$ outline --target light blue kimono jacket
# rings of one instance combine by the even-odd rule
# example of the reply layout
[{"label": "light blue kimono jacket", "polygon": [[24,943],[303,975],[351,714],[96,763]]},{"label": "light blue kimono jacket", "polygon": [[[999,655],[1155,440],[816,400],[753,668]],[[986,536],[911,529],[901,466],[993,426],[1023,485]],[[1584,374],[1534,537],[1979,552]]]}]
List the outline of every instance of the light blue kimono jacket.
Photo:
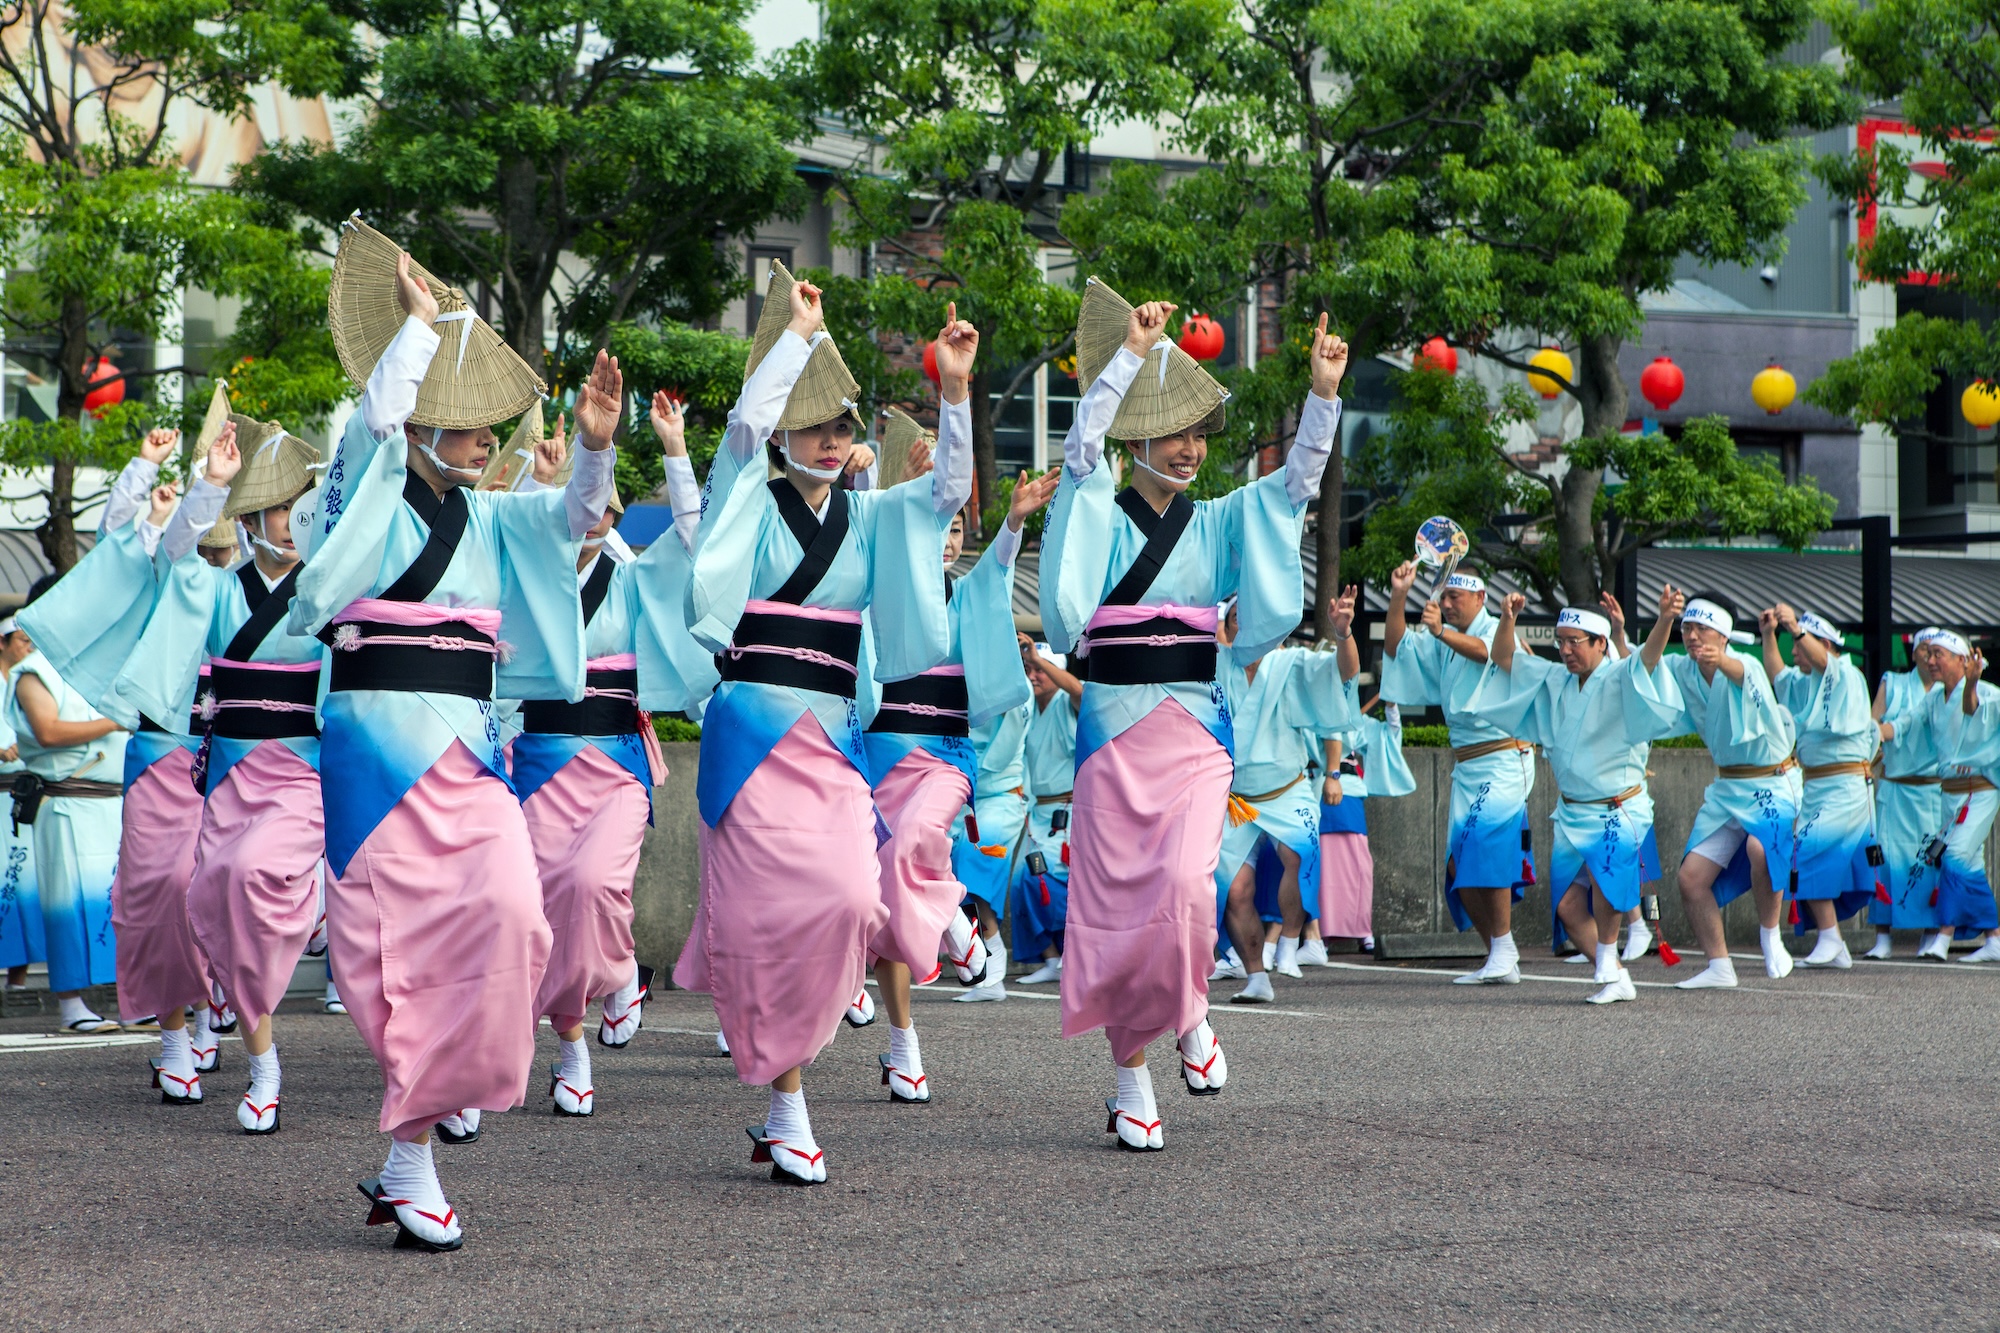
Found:
[{"label": "light blue kimono jacket", "polygon": [[[941,429],[937,463],[929,479],[919,477],[887,490],[843,492],[851,526],[829,569],[802,603],[808,607],[868,613],[875,679],[905,679],[944,662],[951,646],[943,577],[943,543],[952,517],[970,494],[970,405],[945,405],[944,414],[962,414],[962,423]],[[804,556],[767,485],[762,454],[813,346],[788,330],[746,381],[707,478],[686,601],[688,631],[701,647],[717,654],[728,648],[749,600],[768,598],[788,581]],[[719,822],[745,781],[798,720],[810,712],[830,742],[866,780],[871,777],[858,701],[817,691],[731,679],[720,683],[705,711],[697,796],[702,818],[711,829]]]},{"label": "light blue kimono jacket", "polygon": [[[1318,884],[1320,796],[1317,784],[1305,775],[1319,754],[1317,737],[1353,726],[1358,720],[1355,700],[1339,673],[1338,653],[1280,647],[1255,660],[1233,649],[1223,649],[1219,671],[1235,728],[1233,794],[1255,806],[1256,816],[1238,825],[1233,814],[1225,830],[1217,872],[1219,890],[1223,893],[1266,835],[1301,856],[1300,884]],[[1246,666],[1254,662],[1257,668],[1254,680],[1248,677]]]},{"label": "light blue kimono jacket", "polygon": [[[1012,616],[1014,561],[1019,539],[1010,532],[991,543],[966,577],[953,581],[947,607],[951,643],[944,665],[963,667],[968,700],[967,728],[974,737],[989,729],[1001,715],[1019,709],[1033,697],[1022,664]],[[879,781],[913,750],[921,748],[960,769],[975,792],[979,789],[981,752],[972,739],[868,729],[863,735],[873,781]],[[880,685],[871,679],[863,684],[868,698],[863,710],[864,727],[880,724]]]},{"label": "light blue kimono jacket", "polygon": [[[1032,692],[1026,700],[975,727],[970,739],[977,758],[971,811],[979,838],[973,839],[963,811],[953,827],[953,867],[970,900],[976,898],[987,903],[997,915],[1004,916],[1008,889],[1027,825],[1025,744],[1033,713]],[[1011,632],[1011,615],[1006,624]]]},{"label": "light blue kimono jacket", "polygon": [[[570,487],[527,494],[467,491],[467,527],[443,576],[423,602],[434,607],[498,610],[501,618],[495,694],[510,698],[581,699],[584,684],[584,632],[574,573],[583,535],[602,513],[610,494],[614,450],[581,450]],[[400,330],[371,374],[361,406],[350,416],[323,484],[292,517],[294,539],[305,559],[289,621],[292,634],[314,636],[356,599],[377,597],[400,577],[424,547],[430,530],[404,500],[406,450],[402,430],[440,338],[414,317]],[[324,766],[341,780],[324,784],[328,866],[339,875],[370,832],[456,741],[497,777],[509,781],[494,701],[425,692],[358,690],[331,692],[322,704]]]},{"label": "light blue kimono jacket", "polygon": [[[33,638],[36,648],[70,686],[97,711],[130,731],[139,725],[139,708],[115,695],[114,684],[134,652],[151,613],[164,566],[157,553],[160,531],[128,513],[101,533],[98,541],[59,582],[17,615],[17,624]],[[186,709],[177,714],[163,714],[153,719],[166,727],[186,726]]]},{"label": "light blue kimono jacket", "polygon": [[[1212,607],[1237,596],[1238,650],[1253,658],[1269,652],[1297,629],[1303,614],[1303,573],[1299,550],[1306,505],[1314,496],[1337,435],[1342,404],[1308,393],[1286,466],[1219,499],[1195,502],[1195,515],[1138,606]],[[1092,618],[1144,549],[1147,537],[1116,504],[1117,484],[1102,460],[1103,441],[1134,378],[1153,361],[1121,349],[1083,395],[1064,445],[1065,470],[1047,520],[1039,592],[1041,614],[1049,644],[1058,652],[1075,652]],[[1118,685],[1087,681],[1078,720],[1077,766],[1170,698],[1180,704],[1227,750],[1234,750],[1230,708],[1221,682]]]}]

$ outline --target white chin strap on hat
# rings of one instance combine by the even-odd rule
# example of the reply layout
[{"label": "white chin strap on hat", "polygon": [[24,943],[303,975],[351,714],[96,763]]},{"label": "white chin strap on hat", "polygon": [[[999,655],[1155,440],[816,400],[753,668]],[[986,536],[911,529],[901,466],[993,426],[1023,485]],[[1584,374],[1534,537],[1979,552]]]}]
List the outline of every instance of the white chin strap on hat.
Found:
[{"label": "white chin strap on hat", "polygon": [[[1171,488],[1177,490],[1183,490],[1192,484],[1193,477],[1184,478],[1166,473],[1152,466],[1138,450],[1131,450],[1131,456],[1136,466],[1154,475]],[[1145,455],[1149,456],[1154,441],[1148,440],[1143,442]]]},{"label": "white chin strap on hat", "polygon": [[784,439],[782,450],[789,466],[809,476],[822,481],[831,482],[839,480],[844,469],[838,466],[831,469],[824,469],[811,466],[801,460],[793,453],[791,445],[792,431],[783,431]]},{"label": "white chin strap on hat", "polygon": [[246,520],[239,519],[239,529],[242,536],[246,537],[250,545],[280,562],[290,562],[299,559],[296,549],[289,550],[278,546],[265,539],[261,533],[262,520],[260,516],[257,528],[252,528]]},{"label": "white chin strap on hat", "polygon": [[475,484],[482,474],[482,469],[461,468],[445,463],[435,450],[435,445],[441,441],[443,427],[432,427],[431,444],[418,443],[420,451],[445,480],[461,485]]}]

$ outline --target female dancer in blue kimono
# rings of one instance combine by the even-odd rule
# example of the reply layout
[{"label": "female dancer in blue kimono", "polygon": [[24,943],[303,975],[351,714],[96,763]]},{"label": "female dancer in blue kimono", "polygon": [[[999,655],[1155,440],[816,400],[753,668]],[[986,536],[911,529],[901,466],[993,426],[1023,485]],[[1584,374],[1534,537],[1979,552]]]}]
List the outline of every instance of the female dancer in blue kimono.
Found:
[{"label": "female dancer in blue kimono", "polygon": [[[702,646],[721,655],[722,683],[705,709],[697,794],[703,833],[700,900],[674,975],[677,986],[711,993],[740,1081],[771,1086],[769,1117],[751,1130],[754,1162],[771,1161],[773,1180],[806,1185],[826,1180],[826,1157],[814,1138],[801,1087],[801,1069],[830,1043],[861,985],[870,942],[885,923],[877,862],[878,826],[856,688],[863,669],[861,612],[870,612],[877,680],[906,680],[943,663],[951,646],[941,553],[949,523],[970,495],[970,428],[945,430],[933,474],[879,492],[836,489],[856,446],[857,387],[824,330],[819,292],[775,264],[742,395],[732,412],[707,481],[687,603],[689,631]],[[954,311],[937,341],[945,412],[966,412],[978,333]],[[785,474],[766,482],[766,447],[776,433]]]},{"label": "female dancer in blue kimono", "polygon": [[[1794,719],[1803,787],[1791,877],[1794,899],[1807,907],[1818,933],[1813,950],[1800,962],[1807,967],[1850,968],[1852,960],[1837,923],[1875,901],[1883,856],[1875,837],[1872,762],[1881,743],[1864,676],[1843,654],[1840,630],[1821,618],[1781,603],[1759,615],[1763,661],[1777,697]],[[1781,629],[1793,637],[1791,665],[1784,664],[1775,639]]]},{"label": "female dancer in blue kimono", "polygon": [[1300,887],[1319,883],[1320,803],[1308,775],[1319,735],[1344,729],[1358,722],[1347,682],[1360,671],[1359,650],[1350,633],[1357,589],[1349,586],[1332,603],[1328,618],[1339,647],[1329,654],[1306,648],[1277,648],[1254,660],[1234,649],[1238,625],[1233,605],[1222,627],[1221,677],[1232,717],[1234,770],[1228,802],[1229,813],[1216,872],[1217,893],[1225,905],[1226,927],[1248,972],[1244,989],[1230,1000],[1237,1004],[1269,1003],[1275,996],[1264,959],[1263,928],[1256,905],[1257,857],[1262,845],[1272,846],[1283,868],[1278,897],[1285,916],[1273,962],[1278,969],[1297,977],[1297,953],[1305,916]]},{"label": "female dancer in blue kimono", "polygon": [[[1086,387],[1064,447],[1064,476],[1049,520],[1039,590],[1044,627],[1053,649],[1087,654],[1090,666],[1079,717],[1069,910],[1061,1002],[1065,1038],[1105,1028],[1119,1076],[1106,1130],[1128,1151],[1159,1151],[1165,1143],[1144,1052],[1159,1035],[1178,1034],[1185,1085],[1197,1095],[1218,1091],[1228,1074],[1207,1019],[1207,983],[1216,935],[1214,878],[1231,775],[1232,717],[1217,674],[1216,606],[1238,594],[1239,648],[1260,657],[1296,629],[1302,610],[1301,537],[1304,513],[1336,440],[1348,346],[1321,321],[1308,356],[1312,383],[1285,467],[1217,500],[1191,503],[1185,494],[1207,454],[1209,433],[1220,428],[1224,392],[1163,333],[1174,305],[1154,301],[1133,309],[1093,279],[1079,324],[1079,369]],[[1134,484],[1120,492],[1102,451],[1106,436],[1128,440]]]},{"label": "female dancer in blue kimono", "polygon": [[[438,1182],[429,1142],[435,1124],[467,1107],[499,1111],[523,1104],[535,1047],[535,1000],[551,947],[532,844],[499,741],[494,697],[580,699],[585,686],[584,631],[573,571],[581,542],[610,497],[623,383],[614,360],[601,351],[574,408],[581,449],[570,486],[531,495],[471,491],[497,441],[492,426],[539,403],[539,380],[455,292],[437,288],[380,234],[350,221],[336,261],[330,315],[349,375],[367,378],[323,484],[294,517],[292,532],[304,562],[289,615],[292,631],[330,644],[331,684],[322,706],[322,763],[340,780],[323,784],[330,952],[342,999],[385,1077],[379,1127],[393,1138],[382,1176],[362,1183],[371,1224],[396,1222],[399,1246],[457,1249],[463,1231]],[[377,351],[366,335],[386,327],[396,331]]]},{"label": "female dancer in blue kimono", "polygon": [[[1053,496],[1057,475],[1030,481],[1024,474],[1014,488],[1008,519],[969,574],[946,585],[953,646],[944,664],[913,678],[883,686],[865,737],[876,807],[892,836],[880,849],[882,898],[890,918],[871,944],[876,980],[889,1020],[890,1052],[882,1058],[883,1081],[895,1103],[923,1103],[933,1096],[913,1023],[910,994],[913,977],[929,982],[939,974],[938,951],[941,937],[961,983],[1004,983],[1005,950],[989,953],[959,905],[967,887],[956,872],[952,829],[978,791],[982,758],[971,736],[1026,706],[1031,695],[1015,639],[1012,614],[1013,568],[1024,522]],[[954,517],[943,549],[948,566],[963,548],[963,514]],[[957,430],[970,424],[954,412],[941,416],[941,429]]]},{"label": "female dancer in blue kimono", "polygon": [[[1643,882],[1659,873],[1645,861],[1655,811],[1645,781],[1651,740],[1670,733],[1672,722],[1631,705],[1631,678],[1641,658],[1616,655],[1611,617],[1573,606],[1560,612],[1555,632],[1561,663],[1547,661],[1522,648],[1514,631],[1526,598],[1517,592],[1506,599],[1493,642],[1492,669],[1475,700],[1474,713],[1510,733],[1529,737],[1544,748],[1559,791],[1554,815],[1551,888],[1572,938],[1593,956],[1600,989],[1587,1000],[1600,1005],[1635,1000],[1636,989],[1618,954],[1617,937],[1622,916],[1638,906]],[[1658,656],[1671,630],[1671,618],[1662,615],[1645,646]],[[1606,610],[1618,609],[1606,594]]]},{"label": "female dancer in blue kimono", "polygon": [[1062,970],[1062,938],[1067,916],[1070,818],[1076,767],[1077,708],[1083,693],[1083,682],[1068,670],[1068,659],[1023,634],[1017,637],[1034,699],[1034,713],[1024,745],[1029,823],[1013,885],[1010,914],[1013,950],[1018,958],[1039,960],[1042,966],[1018,979],[1021,985],[1041,985],[1060,981]]},{"label": "female dancer in blue kimono", "polygon": [[[1794,961],[1783,943],[1779,921],[1781,894],[1774,888],[1772,866],[1782,875],[1791,864],[1800,791],[1793,752],[1795,732],[1791,716],[1777,700],[1761,662],[1731,646],[1756,642],[1755,637],[1735,630],[1731,613],[1712,600],[1690,599],[1669,584],[1662,589],[1655,632],[1640,650],[1640,669],[1630,672],[1630,700],[1653,717],[1656,734],[1698,733],[1718,766],[1720,776],[1707,788],[1676,877],[1693,932],[1708,961],[1705,971],[1677,984],[1680,989],[1733,988],[1738,983],[1724,933],[1721,908],[1749,889],[1754,894],[1767,975],[1775,980],[1790,974]],[[1666,657],[1658,625],[1678,619],[1686,654]]]},{"label": "female dancer in blue kimono", "polygon": [[1918,957],[1948,958],[1950,936],[1940,931],[1922,853],[1941,821],[1942,797],[1936,759],[1925,735],[1928,714],[1922,703],[1937,681],[1931,644],[1941,629],[1928,626],[1911,638],[1911,671],[1883,673],[1872,708],[1881,738],[1881,775],[1875,791],[1875,822],[1884,856],[1880,890],[1870,908],[1870,922],[1876,926],[1876,940],[1863,957],[1876,961],[1892,957],[1891,929],[1920,930]]}]

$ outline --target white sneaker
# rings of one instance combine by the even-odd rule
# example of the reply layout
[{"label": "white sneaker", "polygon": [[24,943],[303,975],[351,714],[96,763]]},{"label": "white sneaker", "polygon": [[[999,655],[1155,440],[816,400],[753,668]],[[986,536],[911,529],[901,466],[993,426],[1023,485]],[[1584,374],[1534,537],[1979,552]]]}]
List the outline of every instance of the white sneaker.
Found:
[{"label": "white sneaker", "polygon": [[1941,930],[1927,933],[1923,939],[1917,952],[1917,957],[1943,962],[1949,959],[1950,936],[1946,931]]},{"label": "white sneaker", "polygon": [[1733,962],[1726,958],[1718,958],[1710,961],[1703,971],[1692,977],[1676,983],[1676,989],[1693,990],[1716,988],[1735,988],[1738,984]]},{"label": "white sneaker", "polygon": [[1885,931],[1879,931],[1873,946],[1862,955],[1864,959],[1880,961],[1890,959],[1892,955],[1891,935]]},{"label": "white sneaker", "polygon": [[1642,920],[1633,922],[1628,929],[1627,942],[1621,956],[1621,961],[1629,962],[1644,958],[1652,946],[1654,936],[1648,926]]},{"label": "white sneaker", "polygon": [[1032,985],[1049,984],[1059,982],[1062,972],[1062,959],[1059,955],[1052,959],[1045,961],[1041,968],[1023,977],[1017,979],[1017,984]]},{"label": "white sneaker", "polygon": [[1323,939],[1315,937],[1302,941],[1296,957],[1297,964],[1328,967],[1332,965]]},{"label": "white sneaker", "polygon": [[1837,970],[1844,970],[1852,968],[1852,958],[1847,945],[1837,930],[1821,931],[1814,948],[1802,962],[1805,968],[1827,968]]},{"label": "white sneaker", "polygon": [[[857,1028],[864,1027],[875,1021],[876,1013],[874,1001],[864,985],[847,1007],[844,1020],[851,1026]],[[718,1032],[718,1041],[722,1037]],[[726,1044],[722,1049],[727,1050]]]},{"label": "white sneaker", "polygon": [[1989,935],[1985,943],[1978,949],[1968,955],[1964,961],[1973,963],[2000,962],[2000,936]]},{"label": "white sneaker", "polygon": [[1210,982],[1222,980],[1244,980],[1248,974],[1233,946],[1217,962],[1209,978]]},{"label": "white sneaker", "polygon": [[1794,968],[1795,960],[1780,940],[1765,948],[1764,958],[1767,977],[1771,979],[1782,979],[1790,975]]},{"label": "white sneaker", "polygon": [[1260,1004],[1272,1002],[1275,998],[1269,971],[1248,975],[1246,986],[1242,991],[1231,997],[1231,1004]]},{"label": "white sneaker", "polygon": [[1587,1002],[1596,1005],[1605,1005],[1637,999],[1636,988],[1629,972],[1621,968],[1616,979],[1588,998]]}]

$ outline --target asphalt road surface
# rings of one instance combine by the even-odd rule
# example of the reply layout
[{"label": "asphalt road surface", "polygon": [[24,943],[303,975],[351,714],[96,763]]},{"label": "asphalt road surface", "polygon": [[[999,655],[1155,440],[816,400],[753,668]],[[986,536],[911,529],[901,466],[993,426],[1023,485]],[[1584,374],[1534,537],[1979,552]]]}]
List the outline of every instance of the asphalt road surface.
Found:
[{"label": "asphalt road surface", "polygon": [[1451,987],[1444,970],[1361,963],[1281,982],[1276,1006],[1214,1009],[1233,1079],[1222,1097],[1193,1099],[1179,1089],[1170,1041],[1152,1048],[1168,1150],[1144,1157],[1114,1151],[1101,1106],[1116,1084],[1102,1037],[1061,1042],[1052,998],[954,1005],[948,985],[920,993],[917,1016],[936,1101],[924,1108],[890,1106],[876,1070],[885,1026],[843,1033],[805,1078],[831,1181],[815,1190],[780,1187],[749,1162],[744,1126],[763,1119],[765,1094],[736,1084],[704,996],[663,994],[625,1051],[594,1049],[598,1112],[590,1121],[553,1118],[541,1074],[521,1111],[489,1118],[479,1144],[438,1150],[442,1180],[466,1227],[466,1247],[451,1256],[391,1250],[393,1227],[367,1228],[354,1183],[380,1169],[379,1077],[347,1018],[283,1013],[284,1130],[266,1139],[239,1134],[232,1108],[248,1077],[241,1043],[228,1042],[201,1108],[162,1107],[143,1074],[153,1043],[61,1045],[39,1039],[49,1019],[0,1023],[0,1069],[13,1096],[0,1130],[0,1169],[13,1219],[0,1268],[0,1328],[250,1329],[949,1328],[954,1330],[1303,1327],[1541,1329],[1970,1327],[2000,1324],[2000,1138],[1994,1133],[2000,969],[1897,962],[1768,982],[1746,957],[1738,992],[1672,993],[1656,960],[1638,965],[1639,1002],[1593,1010],[1583,968],[1533,960],[1519,988]]}]

